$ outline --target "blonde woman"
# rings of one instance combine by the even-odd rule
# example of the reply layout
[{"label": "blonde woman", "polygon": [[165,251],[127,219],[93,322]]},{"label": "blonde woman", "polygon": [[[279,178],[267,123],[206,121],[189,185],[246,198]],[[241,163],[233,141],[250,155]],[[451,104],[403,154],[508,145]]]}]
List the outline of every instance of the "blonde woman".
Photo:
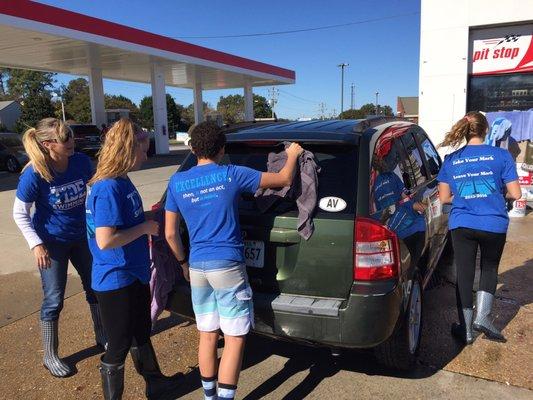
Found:
[{"label": "blonde woman", "polygon": [[[58,357],[58,319],[63,306],[68,264],[69,260],[79,273],[92,314],[97,344],[105,346],[105,336],[101,325],[96,299],[91,288],[91,255],[87,246],[85,216],[86,185],[93,173],[92,163],[87,156],[74,152],[74,142],[72,132],[64,122],[54,118],[47,118],[40,121],[35,128],[28,129],[23,136],[23,143],[30,160],[20,176],[13,211],[13,217],[34,254],[37,265],[40,271],[44,296],[40,314],[44,354],[43,364],[55,377],[65,377],[74,373],[74,369]],[[36,209],[33,217],[29,214],[33,205]]]},{"label": "blonde woman", "polygon": [[166,390],[165,378],[161,373],[150,339],[151,326],[150,305],[151,301],[149,284],[150,274],[150,264],[148,244],[148,235],[157,235],[159,227],[157,222],[145,219],[141,197],[127,174],[138,169],[147,158],[149,143],[148,134],[127,119],[121,119],[110,128],[100,154],[96,173],[90,183],[92,187],[87,203],[87,223],[89,244],[93,257],[92,286],[98,299],[103,324],[108,335],[108,346],[101,360],[101,373],[104,399],[121,399],[124,387],[124,363],[130,347],[135,369],[146,380],[146,394],[149,399]]}]

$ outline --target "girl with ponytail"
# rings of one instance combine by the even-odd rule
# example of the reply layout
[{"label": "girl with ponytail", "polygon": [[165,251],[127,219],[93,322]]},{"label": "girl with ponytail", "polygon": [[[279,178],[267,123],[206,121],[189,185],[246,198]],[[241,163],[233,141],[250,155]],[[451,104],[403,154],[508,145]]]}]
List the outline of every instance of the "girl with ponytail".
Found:
[{"label": "girl with ponytail", "polygon": [[92,188],[88,199],[86,212],[89,244],[93,257],[92,286],[98,299],[103,325],[108,335],[108,346],[100,364],[102,387],[105,399],[121,399],[124,388],[124,363],[129,350],[133,359],[136,370],[145,379],[147,399],[156,397],[168,390],[168,378],[162,375],[150,340],[151,326],[150,304],[151,300],[149,283],[150,277],[150,261],[147,235],[158,235],[159,227],[157,222],[145,218],[142,200],[137,190],[129,178],[127,173],[139,169],[147,157],[149,143],[148,134],[128,119],[121,119],[112,126],[106,134],[105,141],[99,155],[97,170],[91,181]]},{"label": "girl with ponytail", "polygon": [[[447,156],[438,176],[440,201],[444,203],[452,203],[449,222],[457,271],[456,294],[459,319],[459,324],[452,324],[452,335],[466,344],[471,344],[474,338],[473,330],[483,332],[488,339],[505,342],[504,336],[492,323],[490,316],[497,282],[498,268],[505,243],[508,224],[508,217],[505,198],[517,200],[521,195],[515,163],[507,150],[483,144],[488,130],[488,124],[484,115],[478,112],[469,112],[453,126],[441,145],[456,148],[464,143],[466,145]],[[476,314],[474,320],[473,299],[472,293],[478,246],[481,253],[481,277],[476,299]]]},{"label": "girl with ponytail", "polygon": [[[34,255],[41,277],[44,296],[40,315],[44,354],[43,364],[55,377],[65,377],[74,373],[74,369],[58,356],[58,320],[63,304],[67,275],[68,261],[72,263],[80,276],[93,319],[97,345],[104,347],[106,342],[97,306],[97,300],[91,288],[91,270],[92,258],[87,244],[85,218],[86,185],[93,175],[92,163],[87,156],[74,152],[74,143],[72,131],[63,121],[53,118],[45,118],[24,133],[23,143],[30,160],[21,173],[13,209],[13,216]],[[32,218],[30,211],[33,206],[36,210]]]}]

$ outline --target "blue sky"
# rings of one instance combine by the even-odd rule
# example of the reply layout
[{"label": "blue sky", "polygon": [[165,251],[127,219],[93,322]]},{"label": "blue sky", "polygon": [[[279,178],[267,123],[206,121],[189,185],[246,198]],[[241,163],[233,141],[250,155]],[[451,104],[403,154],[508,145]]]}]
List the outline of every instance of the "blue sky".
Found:
[{"label": "blue sky", "polygon": [[[210,39],[182,39],[193,43],[294,70],[296,71],[296,84],[279,86],[280,93],[276,111],[281,118],[318,117],[319,103],[324,101],[328,114],[340,110],[340,69],[336,66],[343,62],[351,64],[345,70],[344,110],[350,107],[350,84],[355,83],[355,107],[375,101],[375,91],[379,92],[379,103],[390,105],[395,111],[397,96],[418,96],[418,82],[420,15],[420,0],[386,0],[382,1],[358,0],[329,1],[307,0],[256,2],[239,0],[235,1],[199,1],[191,2],[164,0],[72,0],[68,1],[42,0],[40,2],[171,37],[225,35],[280,31],[346,23],[410,13],[403,17],[333,29],[265,37]],[[138,104],[141,98],[150,94],[150,86],[136,83],[104,80],[105,93],[125,95]],[[192,103],[192,91],[167,87],[167,91],[181,104],[186,105]],[[204,100],[215,106],[220,96],[243,91],[204,91]],[[267,88],[255,88],[254,93],[267,96]],[[68,82],[73,76],[59,75],[58,82]]]}]

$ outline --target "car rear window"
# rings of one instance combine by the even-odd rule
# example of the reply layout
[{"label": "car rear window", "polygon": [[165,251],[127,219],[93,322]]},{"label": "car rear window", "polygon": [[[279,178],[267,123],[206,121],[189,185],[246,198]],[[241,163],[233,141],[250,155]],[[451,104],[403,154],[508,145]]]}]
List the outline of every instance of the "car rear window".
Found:
[{"label": "car rear window", "polygon": [[[300,143],[305,150],[311,151],[314,155],[321,170],[318,183],[318,200],[331,196],[335,200],[340,198],[346,202],[346,208],[338,212],[324,211],[317,206],[317,215],[325,217],[334,217],[338,215],[353,215],[355,211],[356,185],[357,178],[356,147],[345,143],[339,144],[312,144]],[[225,150],[225,155],[221,163],[226,164],[242,165],[265,172],[267,171],[268,153],[283,151],[283,145],[228,143]],[[292,216],[297,215],[297,208],[295,200],[280,199],[265,213]],[[244,194],[239,205],[242,212],[259,212],[255,199],[253,194]],[[196,164],[196,158],[191,156],[184,163],[182,170],[189,169]]]}]

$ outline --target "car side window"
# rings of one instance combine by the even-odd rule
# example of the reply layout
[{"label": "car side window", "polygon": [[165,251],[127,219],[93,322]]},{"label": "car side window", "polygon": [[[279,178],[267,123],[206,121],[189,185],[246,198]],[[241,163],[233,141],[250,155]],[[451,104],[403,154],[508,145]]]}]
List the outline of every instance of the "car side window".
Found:
[{"label": "car side window", "polygon": [[413,132],[427,161],[428,168],[429,172],[429,177],[435,177],[439,172],[442,163],[439,154],[426,134],[420,127]]},{"label": "car side window", "polygon": [[372,157],[370,183],[370,209],[372,214],[380,213],[399,203],[406,189],[403,178],[405,167],[402,161],[403,157],[403,150],[399,138],[390,138],[383,140],[378,140],[375,150]]},{"label": "car side window", "polygon": [[417,187],[427,181],[428,175],[424,162],[413,135],[410,130],[402,136],[401,141],[405,149],[407,169],[404,172],[404,181],[407,188],[412,189]]}]

